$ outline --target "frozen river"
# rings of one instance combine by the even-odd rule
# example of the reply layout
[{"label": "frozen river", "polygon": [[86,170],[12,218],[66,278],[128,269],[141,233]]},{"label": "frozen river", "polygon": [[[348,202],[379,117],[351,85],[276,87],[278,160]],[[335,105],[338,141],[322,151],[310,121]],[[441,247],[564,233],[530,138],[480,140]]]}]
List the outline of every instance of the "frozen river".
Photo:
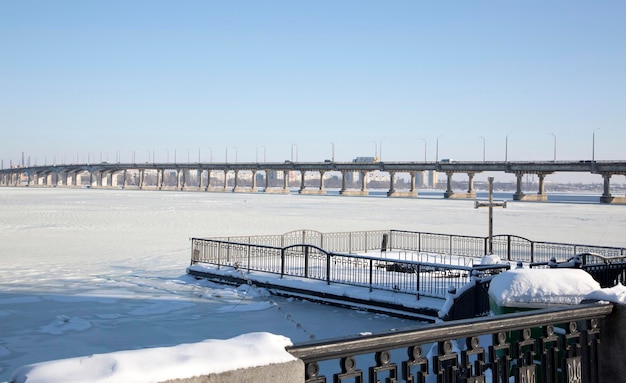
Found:
[{"label": "frozen river", "polygon": [[[416,324],[406,320],[269,296],[251,287],[234,289],[195,280],[184,275],[190,254],[190,237],[235,235],[278,234],[299,229],[310,229],[324,232],[363,230],[396,229],[485,236],[487,232],[487,209],[474,209],[473,201],[433,199],[395,199],[376,197],[317,196],[70,189],[0,188],[0,361],[0,382],[8,380],[14,369],[22,365],[46,360],[114,351],[201,341],[210,338],[226,339],[242,333],[264,331],[285,335],[296,342],[314,337],[319,339],[343,335],[380,331]],[[515,234],[534,240],[625,246],[626,206],[587,204],[509,202],[507,209],[495,209],[494,232],[498,234]]]}]

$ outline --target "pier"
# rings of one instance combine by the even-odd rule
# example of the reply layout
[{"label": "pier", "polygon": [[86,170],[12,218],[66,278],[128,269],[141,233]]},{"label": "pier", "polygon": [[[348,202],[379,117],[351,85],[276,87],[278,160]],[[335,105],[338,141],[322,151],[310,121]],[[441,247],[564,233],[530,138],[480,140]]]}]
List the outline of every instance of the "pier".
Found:
[{"label": "pier", "polygon": [[[478,260],[489,246],[507,262],[527,262],[529,267],[556,267],[559,262],[574,263],[574,267],[589,266],[594,278],[607,275],[597,272],[599,266],[614,273],[602,286],[611,286],[626,281],[625,265],[626,249],[603,246],[537,242],[512,235],[498,235],[487,238],[390,230],[359,232],[329,233],[300,230],[280,235],[250,236],[192,239],[190,274],[222,282],[258,285],[278,294],[362,309],[369,309],[426,321],[428,314],[439,310],[449,292],[482,278],[486,279],[506,269],[502,264],[489,267],[477,266]],[[302,361],[306,383],[353,381],[381,381],[426,382],[428,376],[440,382],[576,382],[597,383],[614,379],[624,373],[619,350],[623,343],[622,335],[625,321],[624,306],[591,302],[573,306],[453,320],[383,333],[327,340],[314,340],[287,347],[287,351]],[[363,293],[360,298],[348,290],[360,287]],[[310,281],[298,287],[298,279]],[[464,305],[474,306],[475,302],[463,301]],[[611,265],[619,265],[619,271],[612,270]],[[301,382],[301,376],[288,382]],[[390,294],[381,299],[380,291]],[[334,293],[325,286],[335,286]]]}]

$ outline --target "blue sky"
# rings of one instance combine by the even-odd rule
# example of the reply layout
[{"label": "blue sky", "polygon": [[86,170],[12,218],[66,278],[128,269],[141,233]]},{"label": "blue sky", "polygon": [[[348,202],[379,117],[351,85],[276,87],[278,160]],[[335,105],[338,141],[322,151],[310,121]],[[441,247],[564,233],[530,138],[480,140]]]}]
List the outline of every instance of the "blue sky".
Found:
[{"label": "blue sky", "polygon": [[73,157],[131,160],[132,154],[139,161],[172,159],[175,150],[179,159],[224,160],[227,147],[229,160],[248,161],[284,161],[295,151],[300,161],[321,161],[330,157],[334,145],[336,161],[351,161],[354,157],[381,154],[383,161],[423,160],[425,139],[427,160],[434,160],[438,140],[439,158],[482,160],[484,138],[487,160],[503,160],[508,133],[508,160],[552,160],[555,136],[558,160],[590,160],[594,131],[596,160],[624,160],[626,130],[626,3],[621,1],[461,1],[455,2],[379,1],[0,1],[0,157],[4,163],[19,161],[22,153],[39,163]]}]

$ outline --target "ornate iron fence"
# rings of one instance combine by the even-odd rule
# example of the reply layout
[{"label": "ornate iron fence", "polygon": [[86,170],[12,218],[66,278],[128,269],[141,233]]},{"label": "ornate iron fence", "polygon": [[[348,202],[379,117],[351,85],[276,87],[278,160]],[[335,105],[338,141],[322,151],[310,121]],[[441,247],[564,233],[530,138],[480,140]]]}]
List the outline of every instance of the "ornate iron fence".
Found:
[{"label": "ornate iron fence", "polygon": [[306,383],[325,383],[328,376],[332,376],[333,382],[363,382],[366,374],[371,382],[386,382],[425,383],[429,377],[444,383],[462,382],[469,383],[489,382],[508,383],[513,378],[517,382],[542,382],[599,383],[599,344],[602,319],[612,312],[613,306],[609,304],[585,304],[569,308],[547,309],[482,318],[441,323],[386,333],[330,340],[301,343],[287,348],[292,355],[304,360]]}]

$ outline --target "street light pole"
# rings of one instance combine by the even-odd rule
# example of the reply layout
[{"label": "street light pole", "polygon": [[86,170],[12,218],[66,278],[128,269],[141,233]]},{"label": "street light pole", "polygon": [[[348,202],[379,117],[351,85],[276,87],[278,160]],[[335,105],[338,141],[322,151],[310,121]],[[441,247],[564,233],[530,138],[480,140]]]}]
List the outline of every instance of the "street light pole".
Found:
[{"label": "street light pole", "polygon": [[335,144],[334,142],[330,142],[331,146],[331,151],[332,149],[331,156],[331,162],[335,162]]},{"label": "street light pole", "polygon": [[427,143],[426,139],[422,138],[419,140],[422,140],[424,143],[424,162],[427,162]]},{"label": "street light pole", "polygon": [[236,146],[232,146],[235,150],[235,163],[238,163],[238,150]]},{"label": "street light pole", "polygon": [[295,148],[295,162],[298,162],[298,148],[297,144],[292,144],[291,149],[291,160],[293,163],[294,159],[294,146]]},{"label": "street light pole", "polygon": [[481,138],[483,142],[483,152],[482,161],[485,162],[486,158],[486,141],[484,136],[479,136],[479,138]]},{"label": "street light pole", "polygon": [[553,147],[554,145],[553,154],[553,161],[556,162],[557,154],[556,156],[557,150],[557,139],[555,134],[553,133],[548,133],[554,137],[553,143],[554,141]]},{"label": "street light pole", "polygon": [[505,141],[505,162],[508,162],[508,136],[513,132],[509,132],[506,134]]},{"label": "street light pole", "polygon": [[592,161],[595,161],[595,131],[597,130],[593,130],[592,135]]},{"label": "street light pole", "polygon": [[443,136],[444,135],[441,135],[437,137],[436,142],[436,162],[440,161],[439,160],[438,151],[439,153],[439,138]]},{"label": "street light pole", "polygon": [[378,144],[375,140],[370,141],[374,143],[375,151],[375,155],[374,157],[375,159],[378,158]]}]

